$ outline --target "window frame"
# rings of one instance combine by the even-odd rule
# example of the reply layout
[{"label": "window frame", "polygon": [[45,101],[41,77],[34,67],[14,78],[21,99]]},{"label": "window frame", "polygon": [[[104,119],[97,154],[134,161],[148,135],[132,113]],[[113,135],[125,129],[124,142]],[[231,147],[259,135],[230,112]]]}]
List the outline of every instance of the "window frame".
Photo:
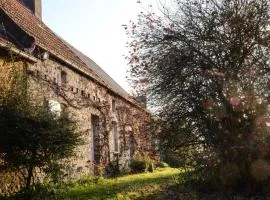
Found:
[{"label": "window frame", "polygon": [[68,83],[67,76],[67,72],[63,70],[61,70],[61,76],[60,74],[61,78],[61,85],[62,87],[66,87]]},{"label": "window frame", "polygon": [[115,99],[112,99],[112,112],[115,112],[116,110],[116,103]]}]

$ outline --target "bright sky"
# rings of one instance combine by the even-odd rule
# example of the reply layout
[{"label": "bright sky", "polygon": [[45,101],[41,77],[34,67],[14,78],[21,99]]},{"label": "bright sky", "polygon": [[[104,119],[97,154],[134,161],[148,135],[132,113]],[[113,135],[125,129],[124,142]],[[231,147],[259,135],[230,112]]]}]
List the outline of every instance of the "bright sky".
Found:
[{"label": "bright sky", "polygon": [[97,63],[101,67],[117,82],[125,89],[128,91],[130,90],[126,78],[128,67],[123,55],[127,55],[127,50],[126,46],[127,38],[124,29],[121,25],[128,24],[130,20],[135,20],[137,15],[141,10],[141,5],[135,0],[66,0],[43,0],[43,21],[55,32],[75,47],[84,53]]}]

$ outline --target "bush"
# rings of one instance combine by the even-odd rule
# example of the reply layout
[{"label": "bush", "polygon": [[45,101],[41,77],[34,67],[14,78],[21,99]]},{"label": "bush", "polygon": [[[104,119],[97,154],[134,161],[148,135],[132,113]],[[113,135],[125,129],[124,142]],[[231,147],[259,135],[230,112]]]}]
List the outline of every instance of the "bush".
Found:
[{"label": "bush", "polygon": [[4,82],[0,79],[0,131],[0,157],[1,165],[8,169],[15,170],[24,170],[27,172],[24,178],[25,184],[28,190],[38,177],[34,177],[36,169],[41,170],[41,174],[47,175],[51,172],[52,180],[55,182],[60,179],[61,165],[55,165],[76,155],[76,148],[84,143],[77,127],[77,123],[68,112],[59,113],[52,110],[50,104],[43,95],[42,91],[37,88],[33,94],[28,85],[28,77],[26,73],[26,65],[20,70],[15,66],[6,66],[0,66],[7,68],[11,67],[12,72],[7,74],[8,86],[4,87]]},{"label": "bush", "polygon": [[131,161],[130,165],[131,173],[138,173],[147,172],[145,171],[153,172],[154,170],[154,165],[156,161],[155,161],[148,156],[144,156],[138,155],[132,160]]},{"label": "bush", "polygon": [[105,170],[103,174],[105,178],[112,178],[116,177],[120,175],[120,172],[119,167],[117,163],[110,162],[108,165],[108,166],[105,167]]},{"label": "bush", "polygon": [[130,167],[131,169],[131,173],[138,173],[145,172],[147,168],[147,164],[145,160],[140,160],[142,159],[134,158],[136,159],[131,160]]},{"label": "bush", "polygon": [[158,162],[156,166],[156,167],[165,168],[169,167],[169,164],[165,163],[167,162],[160,161],[162,162]]},{"label": "bush", "polygon": [[20,200],[24,199],[39,200],[57,200],[64,199],[66,188],[59,188],[59,185],[57,188],[57,185],[53,184],[44,185],[42,184],[35,184],[37,185],[32,185],[31,188],[25,188],[16,194],[12,196],[5,198],[2,199],[5,200]]},{"label": "bush", "polygon": [[198,167],[194,169],[192,168],[182,168],[183,172],[179,174],[178,181],[179,185],[181,185],[185,188],[193,191],[204,192],[209,193],[207,192],[215,191],[219,191],[219,186],[220,186],[218,178],[218,168],[213,166],[209,166],[205,167]]}]

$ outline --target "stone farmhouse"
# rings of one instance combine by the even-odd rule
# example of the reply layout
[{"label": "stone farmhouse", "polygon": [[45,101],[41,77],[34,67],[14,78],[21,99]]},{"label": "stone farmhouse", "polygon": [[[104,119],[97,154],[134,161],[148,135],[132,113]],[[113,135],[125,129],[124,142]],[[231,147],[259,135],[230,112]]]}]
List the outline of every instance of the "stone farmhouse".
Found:
[{"label": "stone farmhouse", "polygon": [[[145,107],[145,102],[138,102],[132,97],[92,60],[58,36],[47,26],[42,21],[42,13],[41,0],[0,0],[0,66],[7,65],[8,62],[14,62],[18,66],[22,65],[26,66],[31,89],[36,92],[36,96],[47,100],[52,110],[60,113],[67,110],[74,116],[79,125],[80,132],[82,132],[85,143],[78,150],[77,157],[72,160],[73,174],[85,174],[94,173],[97,165],[105,163],[114,162],[118,162],[121,170],[127,167],[129,162],[134,156],[136,152],[150,152],[153,146],[151,139],[147,134],[146,129],[146,123],[150,118],[150,114]],[[13,57],[12,61],[9,57]]]}]

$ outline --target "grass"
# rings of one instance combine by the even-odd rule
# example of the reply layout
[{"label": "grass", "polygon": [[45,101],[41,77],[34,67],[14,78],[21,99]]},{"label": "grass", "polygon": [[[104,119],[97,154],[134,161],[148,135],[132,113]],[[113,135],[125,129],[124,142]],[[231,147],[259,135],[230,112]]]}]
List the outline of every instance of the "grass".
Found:
[{"label": "grass", "polygon": [[74,184],[67,189],[63,194],[65,199],[88,200],[100,200],[104,199],[113,200],[124,200],[137,199],[142,200],[153,199],[162,199],[162,193],[166,188],[167,186],[176,184],[176,177],[180,172],[180,170],[171,168],[156,169],[154,173],[145,173],[141,174],[129,175],[113,179],[90,179],[82,180]]}]

